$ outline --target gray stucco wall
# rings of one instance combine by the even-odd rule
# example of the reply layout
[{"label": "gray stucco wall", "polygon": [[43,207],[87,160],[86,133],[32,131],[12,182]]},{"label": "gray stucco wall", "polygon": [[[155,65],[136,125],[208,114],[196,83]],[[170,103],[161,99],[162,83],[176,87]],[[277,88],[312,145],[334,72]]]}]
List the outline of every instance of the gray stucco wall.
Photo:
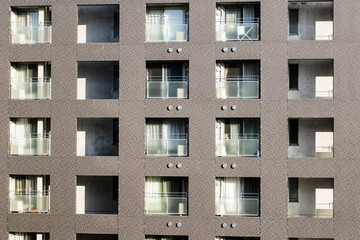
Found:
[{"label": "gray stucco wall", "polygon": [[[75,240],[77,233],[98,233],[119,234],[119,239],[143,240],[144,235],[188,235],[190,240],[207,240],[219,236],[254,236],[266,240],[286,240],[290,237],[315,238],[333,238],[337,240],[355,239],[360,235],[358,207],[359,189],[360,150],[358,143],[360,132],[356,119],[359,119],[360,57],[357,50],[360,46],[360,6],[357,1],[334,0],[334,41],[288,41],[288,0],[260,0],[261,12],[261,42],[215,42],[215,1],[203,0],[189,0],[190,41],[185,43],[145,43],[145,24],[146,4],[161,2],[153,0],[60,0],[3,0],[0,9],[0,109],[1,137],[0,148],[0,188],[3,193],[8,192],[10,174],[42,174],[51,176],[51,212],[47,214],[9,214],[8,194],[0,194],[0,239],[7,239],[6,234],[11,231],[49,232],[52,239]],[[287,218],[287,177],[334,178],[336,207],[333,219],[317,219]],[[261,218],[214,217],[214,180],[216,176],[261,177]],[[334,118],[334,140],[336,152],[333,159],[303,158],[287,158],[288,133],[287,126],[288,118],[307,118]],[[305,99],[288,100],[288,59],[334,59],[334,100]],[[261,59],[261,99],[245,100],[226,100],[216,99],[214,66],[217,60],[235,60],[240,59]],[[261,158],[215,157],[215,142],[214,123],[216,118],[261,118]],[[189,215],[180,217],[170,216],[144,216],[144,176],[160,176],[183,176],[189,178]],[[77,175],[119,176],[119,215],[75,215],[75,192]],[[145,157],[145,118],[189,118],[189,157]],[[146,60],[170,60],[189,61],[189,99],[179,100],[145,99]],[[17,117],[51,117],[52,143],[51,157],[14,157],[8,155],[9,119]],[[120,99],[76,101],[77,61],[120,61]],[[47,101],[9,101],[10,62],[22,62],[27,61],[52,61],[52,99]],[[118,156],[98,157],[76,157],[77,118],[119,118],[120,130],[119,152]],[[94,4],[120,4],[120,41],[113,43],[77,44],[78,5],[89,5]],[[10,45],[10,6],[52,5],[52,44]],[[183,223],[180,228],[165,226],[169,221]],[[182,48],[182,53],[167,53],[168,48]],[[174,164],[183,163],[181,168],[166,168],[169,162]],[[237,52],[221,52],[225,48],[237,47]],[[169,105],[182,107],[181,111],[166,109]],[[169,0],[165,3],[180,3],[184,0]],[[230,228],[229,223],[237,223],[237,228]],[[234,170],[228,166],[233,163],[238,164]],[[221,228],[221,223],[228,223],[228,228]],[[220,110],[223,105],[229,106],[226,111]],[[230,105],[237,105],[236,110],[230,110]],[[222,163],[227,163],[228,168],[221,168]]]}]

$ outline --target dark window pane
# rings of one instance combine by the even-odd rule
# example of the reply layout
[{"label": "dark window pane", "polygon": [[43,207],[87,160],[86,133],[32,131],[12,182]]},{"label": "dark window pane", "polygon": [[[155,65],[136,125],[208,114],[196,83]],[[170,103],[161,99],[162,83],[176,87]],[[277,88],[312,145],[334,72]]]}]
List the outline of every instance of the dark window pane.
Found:
[{"label": "dark window pane", "polygon": [[289,89],[292,90],[298,90],[298,82],[299,72],[299,68],[298,64],[289,64]]},{"label": "dark window pane", "polygon": [[289,202],[298,202],[298,178],[289,178]]},{"label": "dark window pane", "polygon": [[294,144],[298,145],[298,131],[299,129],[298,124],[298,119],[289,119],[289,145],[294,145]]},{"label": "dark window pane", "polygon": [[289,34],[292,35],[298,35],[298,9],[293,9],[289,10]]}]

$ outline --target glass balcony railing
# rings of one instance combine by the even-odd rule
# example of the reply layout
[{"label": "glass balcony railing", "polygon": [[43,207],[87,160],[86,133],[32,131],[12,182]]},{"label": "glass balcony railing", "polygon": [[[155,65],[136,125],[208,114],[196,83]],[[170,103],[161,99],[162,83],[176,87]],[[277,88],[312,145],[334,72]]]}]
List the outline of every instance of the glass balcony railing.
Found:
[{"label": "glass balcony railing", "polygon": [[187,98],[188,88],[188,81],[187,77],[180,76],[178,77],[171,77],[166,80],[168,81],[162,81],[162,77],[158,77],[152,77],[147,79],[147,98],[161,98],[166,99],[175,98],[179,99],[180,98]]},{"label": "glass balcony railing", "polygon": [[51,87],[51,85],[50,78],[24,78],[26,79],[18,78],[12,78],[11,85],[11,99],[50,99]]},{"label": "glass balcony railing", "polygon": [[222,139],[217,139],[216,144],[216,155],[219,156],[259,156],[260,154],[259,143],[259,134],[248,134],[244,135],[239,135],[238,138],[232,139],[234,138]]},{"label": "glass balcony railing", "polygon": [[25,136],[21,137],[17,136],[11,136],[10,141],[10,154],[13,155],[50,155],[50,141],[51,143],[50,133],[48,134],[32,134],[29,136]]},{"label": "glass balcony railing", "polygon": [[158,16],[147,16],[146,29],[146,42],[169,42],[174,41],[181,42],[188,41],[188,23],[187,19],[167,19],[166,17]]},{"label": "glass balcony railing", "polygon": [[49,199],[50,199],[48,191],[31,191],[27,192],[23,191],[12,191],[11,190],[9,200],[10,198],[10,212],[23,213],[45,213],[49,212]]},{"label": "glass balcony railing", "polygon": [[215,199],[215,215],[227,215],[250,216],[259,216],[259,195],[256,193],[244,193],[242,194],[235,194],[232,196],[224,196],[226,197],[216,196]]},{"label": "glass balcony railing", "polygon": [[147,140],[147,145],[146,154],[149,155],[154,155],[175,156],[187,156],[187,134],[174,134],[176,135],[167,136],[163,136],[163,139],[160,135],[157,139],[149,138]]},{"label": "glass balcony railing", "polygon": [[216,81],[216,86],[217,98],[221,98],[225,99],[230,98],[259,98],[259,76],[248,76],[244,77],[239,77],[221,78],[217,78]]},{"label": "glass balcony railing", "polygon": [[12,44],[26,44],[47,43],[51,43],[51,33],[52,29],[51,22],[45,22],[43,23],[30,23],[24,24],[12,23]]},{"label": "glass balcony railing", "polygon": [[187,215],[187,193],[185,192],[173,192],[171,193],[145,193],[145,213],[148,214],[159,214],[180,215]]},{"label": "glass balcony railing", "polygon": [[239,19],[232,21],[217,21],[216,24],[216,41],[255,41],[259,40],[259,20],[260,19],[257,18],[253,19]]}]

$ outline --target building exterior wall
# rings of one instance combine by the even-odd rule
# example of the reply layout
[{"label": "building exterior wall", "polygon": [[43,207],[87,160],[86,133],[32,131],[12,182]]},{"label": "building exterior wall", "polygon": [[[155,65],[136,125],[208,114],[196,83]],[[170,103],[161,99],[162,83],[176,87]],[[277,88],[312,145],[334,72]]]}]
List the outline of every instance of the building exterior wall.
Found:
[{"label": "building exterior wall", "polygon": [[[8,194],[0,194],[0,239],[7,239],[7,232],[49,232],[52,239],[76,240],[76,233],[96,233],[119,234],[119,239],[143,240],[145,235],[188,235],[190,240],[207,240],[219,236],[250,236],[259,237],[263,240],[287,240],[288,236],[307,238],[333,238],[337,240],[357,239],[360,235],[358,200],[360,196],[359,159],[360,149],[357,145],[360,137],[360,129],[357,124],[360,115],[359,74],[360,20],[357,16],[360,9],[358,1],[334,0],[334,41],[288,41],[288,0],[247,0],[246,2],[260,2],[261,14],[261,41],[249,42],[215,42],[215,1],[203,0],[189,0],[189,43],[145,43],[145,26],[146,4],[163,2],[158,0],[68,0],[64,1],[44,0],[7,0],[1,2],[0,15],[0,111],[1,137],[0,148],[0,188],[3,193],[8,192],[9,174],[42,174],[51,176],[51,214],[9,214]],[[333,219],[317,219],[287,218],[287,177],[334,178],[334,198],[336,208]],[[288,136],[287,127],[288,118],[334,118],[334,140],[336,153],[332,159],[287,159]],[[214,182],[215,176],[234,177],[261,177],[261,218],[215,217]],[[318,100],[306,99],[288,100],[288,59],[334,59],[334,100]],[[214,66],[217,60],[235,60],[240,59],[261,59],[261,99],[247,100],[224,100],[216,98]],[[214,123],[216,118],[261,118],[261,157],[215,157],[215,140]],[[189,216],[144,216],[144,176],[161,176],[183,176],[189,178]],[[76,175],[119,176],[119,215],[75,215]],[[189,157],[152,157],[144,155],[146,118],[189,118]],[[145,99],[146,61],[173,60],[189,61],[189,99],[179,100]],[[51,117],[52,140],[51,156],[41,157],[17,157],[8,155],[9,119],[18,117]],[[10,62],[23,62],[28,61],[50,61],[52,65],[52,100],[24,101],[9,101]],[[77,61],[119,61],[120,67],[119,99],[78,101],[76,88],[77,78]],[[96,4],[120,4],[120,41],[113,43],[77,44],[78,5],[91,5]],[[76,157],[77,118],[119,118],[119,155],[110,157]],[[52,44],[10,45],[10,6],[52,5]],[[167,163],[183,163],[181,168],[168,168]],[[182,110],[166,110],[169,105],[182,106]],[[181,227],[167,227],[167,222],[182,223]],[[167,53],[168,48],[177,49],[182,47],[182,52]],[[237,51],[221,52],[224,47],[228,49],[236,47]],[[165,3],[183,3],[183,0],[170,0]],[[235,228],[228,227],[232,223],[237,223]],[[221,223],[228,223],[226,228],[221,227]],[[236,162],[237,168],[228,167]],[[220,167],[225,162],[228,168]],[[236,110],[229,109],[236,104]],[[228,106],[224,112],[221,106]],[[217,2],[236,2],[233,0]]]}]

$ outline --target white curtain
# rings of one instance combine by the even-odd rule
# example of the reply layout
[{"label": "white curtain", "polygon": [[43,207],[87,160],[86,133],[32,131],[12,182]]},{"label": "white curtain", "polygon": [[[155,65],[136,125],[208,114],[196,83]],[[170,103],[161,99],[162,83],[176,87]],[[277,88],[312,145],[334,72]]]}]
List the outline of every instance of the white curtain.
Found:
[{"label": "white curtain", "polygon": [[29,12],[29,19],[30,25],[35,26],[37,26],[39,22],[39,17],[38,10],[32,10],[30,11]]},{"label": "white curtain", "polygon": [[185,20],[185,18],[184,9],[181,7],[168,7],[164,10],[164,14],[167,21],[167,23],[172,24],[183,24]]},{"label": "white curtain", "polygon": [[226,22],[229,23],[236,23],[238,18],[241,18],[241,13],[239,17],[239,14],[238,9],[235,5],[235,7],[226,7]]},{"label": "white curtain", "polygon": [[241,198],[241,194],[243,193],[244,187],[244,178],[232,177],[228,177],[224,178],[217,178],[215,182],[217,197],[218,199],[215,201],[218,202],[217,209],[218,214],[223,215],[236,215],[242,209],[239,209],[238,198]]},{"label": "white curtain", "polygon": [[247,79],[252,79],[256,76],[259,76],[259,67],[257,63],[250,62],[252,63],[244,63],[243,66],[243,78],[244,76],[245,80]]},{"label": "white curtain", "polygon": [[151,195],[153,193],[161,193],[162,191],[162,184],[161,177],[146,177],[145,188],[145,192],[150,194]]},{"label": "white curtain", "polygon": [[155,121],[150,120],[146,125],[146,133],[147,139],[161,139],[162,137],[162,124],[157,121],[153,120]]},{"label": "white curtain", "polygon": [[179,119],[167,119],[164,121],[164,125],[167,126],[167,138],[170,139],[180,139],[184,138],[185,128],[185,126],[183,120]]},{"label": "white curtain", "polygon": [[239,138],[240,130],[240,124],[238,119],[230,119],[230,138],[233,139],[237,139]]},{"label": "white curtain", "polygon": [[255,17],[255,11],[254,6],[245,6],[243,9],[243,16],[244,22],[252,22]]}]

